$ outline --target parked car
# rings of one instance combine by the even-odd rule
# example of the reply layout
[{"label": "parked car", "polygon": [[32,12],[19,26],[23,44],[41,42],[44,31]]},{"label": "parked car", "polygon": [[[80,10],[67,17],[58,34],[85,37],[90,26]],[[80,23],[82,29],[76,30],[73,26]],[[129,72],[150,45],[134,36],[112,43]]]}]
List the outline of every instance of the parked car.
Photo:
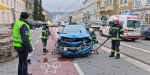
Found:
[{"label": "parked car", "polygon": [[57,32],[59,35],[59,37],[56,44],[56,49],[62,57],[66,56],[70,56],[79,55],[84,56],[84,55],[86,56],[87,55],[88,57],[88,53],[89,55],[91,51],[93,46],[93,41],[90,35],[91,34],[93,33],[90,32],[88,33],[83,25],[66,25],[62,31],[63,32]]},{"label": "parked car", "polygon": [[146,27],[142,30],[142,35],[141,33],[142,37],[145,37],[145,39],[150,39],[150,25],[146,25],[148,26]]},{"label": "parked car", "polygon": [[58,27],[58,25],[57,21],[54,21],[53,19],[52,24],[51,26],[54,27]]},{"label": "parked car", "polygon": [[42,27],[44,24],[45,23],[41,21],[37,21],[39,22],[39,27]]},{"label": "parked car", "polygon": [[34,21],[34,23],[37,29],[38,28],[40,27],[40,23],[38,21]]},{"label": "parked car", "polygon": [[65,26],[65,22],[63,21],[61,21],[61,26],[65,27],[63,26]]},{"label": "parked car", "polygon": [[30,29],[35,29],[36,27],[35,21],[30,21],[32,20],[28,21],[28,22],[30,25]]},{"label": "parked car", "polygon": [[149,24],[140,24],[141,26],[141,37],[142,37],[144,30],[148,25]]}]

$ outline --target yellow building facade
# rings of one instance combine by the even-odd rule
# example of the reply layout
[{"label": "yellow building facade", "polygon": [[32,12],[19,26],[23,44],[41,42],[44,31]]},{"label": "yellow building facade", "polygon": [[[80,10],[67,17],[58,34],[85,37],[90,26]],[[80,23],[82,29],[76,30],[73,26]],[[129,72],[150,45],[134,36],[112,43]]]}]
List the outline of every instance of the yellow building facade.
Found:
[{"label": "yellow building facade", "polygon": [[106,18],[108,18],[113,15],[125,15],[129,14],[131,9],[132,9],[132,0],[95,0],[95,15],[99,14],[101,18],[99,19],[102,20],[106,20]]}]

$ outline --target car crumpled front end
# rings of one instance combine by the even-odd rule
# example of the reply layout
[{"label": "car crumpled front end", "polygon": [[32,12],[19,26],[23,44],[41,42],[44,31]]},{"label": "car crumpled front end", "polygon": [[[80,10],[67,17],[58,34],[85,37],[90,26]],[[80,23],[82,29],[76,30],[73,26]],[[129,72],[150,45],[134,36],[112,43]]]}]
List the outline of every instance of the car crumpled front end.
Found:
[{"label": "car crumpled front end", "polygon": [[58,52],[62,55],[81,55],[86,54],[91,52],[93,45],[93,41],[91,37],[90,36],[82,37],[76,37],[76,38],[69,36],[70,37],[62,36],[61,35],[60,40],[59,38],[56,44],[56,48]]}]

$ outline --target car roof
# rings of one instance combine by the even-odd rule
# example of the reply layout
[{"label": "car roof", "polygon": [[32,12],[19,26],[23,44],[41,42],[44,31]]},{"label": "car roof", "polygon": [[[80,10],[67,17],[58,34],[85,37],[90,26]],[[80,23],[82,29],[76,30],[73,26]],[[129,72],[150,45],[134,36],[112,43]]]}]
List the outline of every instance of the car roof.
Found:
[{"label": "car roof", "polygon": [[66,27],[85,27],[82,25],[66,25]]}]

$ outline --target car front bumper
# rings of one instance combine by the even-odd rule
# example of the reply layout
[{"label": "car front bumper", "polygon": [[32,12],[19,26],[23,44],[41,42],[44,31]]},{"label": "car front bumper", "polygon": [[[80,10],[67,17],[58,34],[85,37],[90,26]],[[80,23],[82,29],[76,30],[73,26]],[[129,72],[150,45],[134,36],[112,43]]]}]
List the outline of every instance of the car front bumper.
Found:
[{"label": "car front bumper", "polygon": [[57,50],[58,51],[60,55],[67,55],[65,56],[74,55],[83,55],[91,52],[91,51],[93,47],[93,43],[91,41],[90,46],[87,47],[83,49],[74,51],[68,51],[62,50],[58,50],[58,47]]}]

